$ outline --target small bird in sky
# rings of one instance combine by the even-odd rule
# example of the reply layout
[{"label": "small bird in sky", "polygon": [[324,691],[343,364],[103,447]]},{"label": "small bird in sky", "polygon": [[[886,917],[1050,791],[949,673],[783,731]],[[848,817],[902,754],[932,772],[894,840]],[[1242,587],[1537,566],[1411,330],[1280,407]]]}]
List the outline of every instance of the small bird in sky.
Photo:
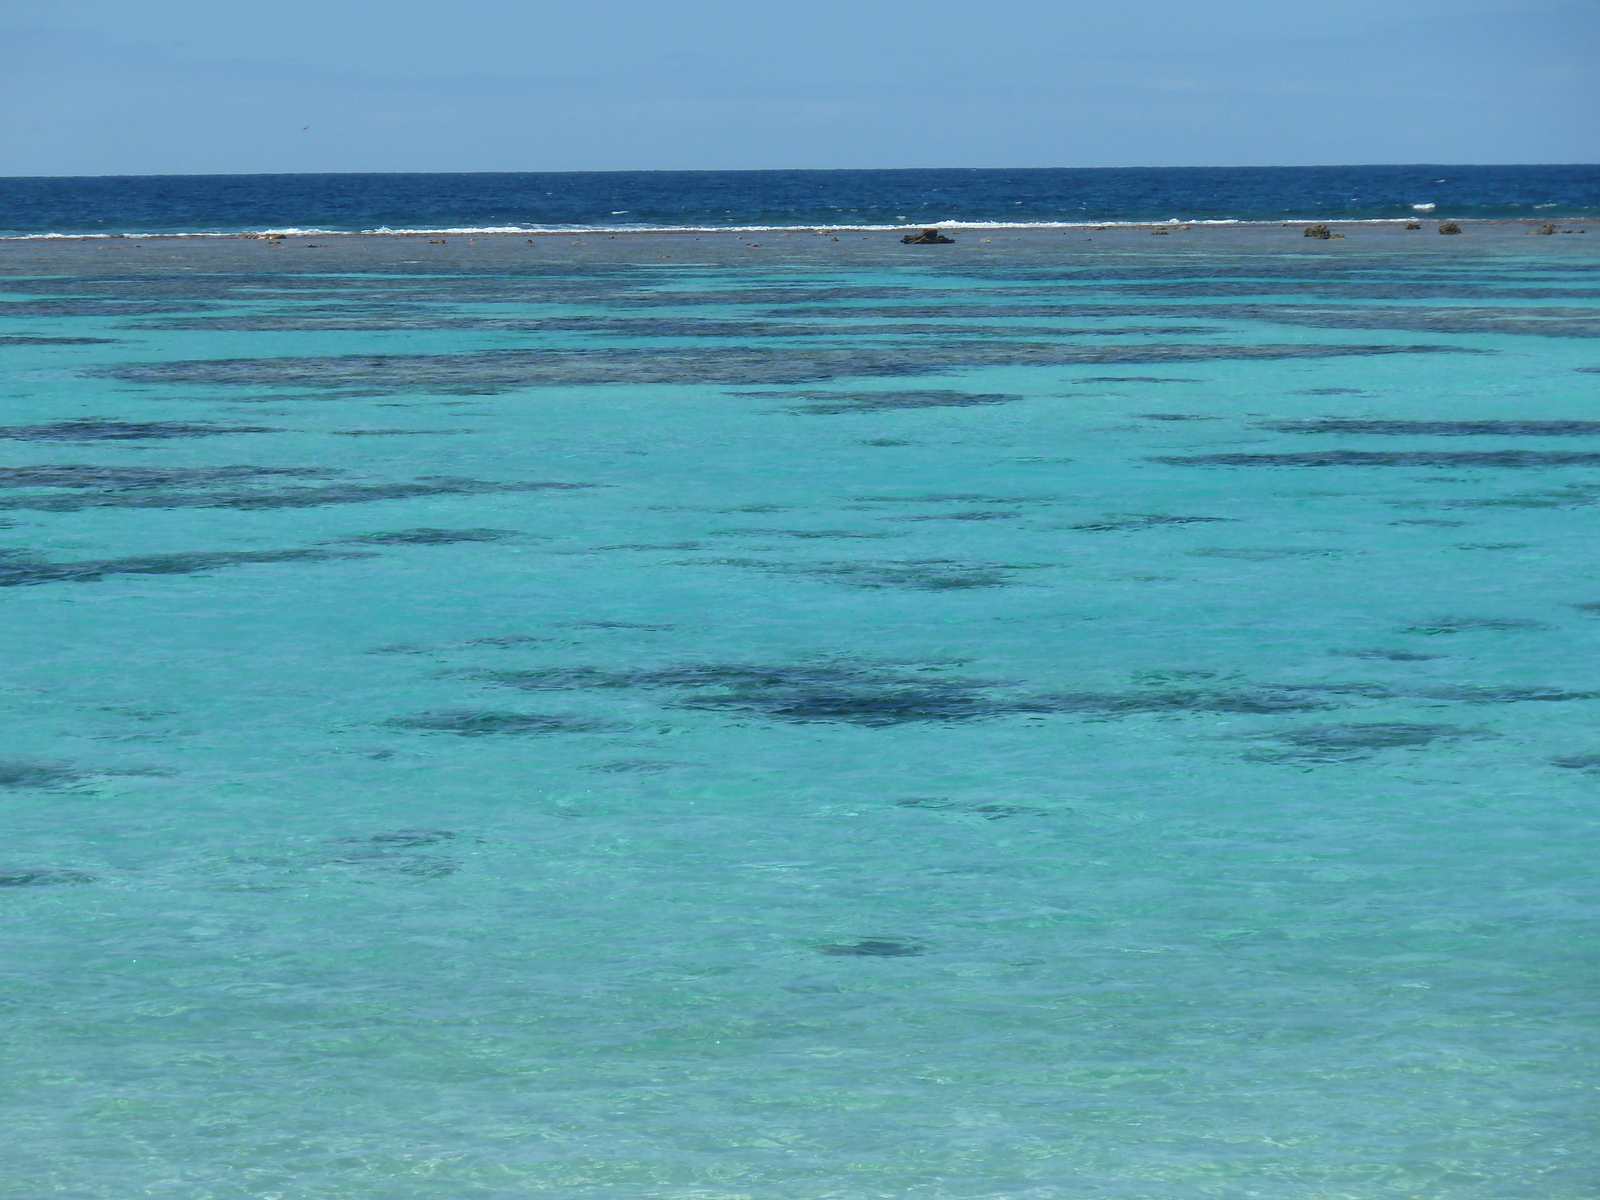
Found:
[{"label": "small bird in sky", "polygon": [[309,125],[307,125],[302,127],[303,131],[309,130]]}]

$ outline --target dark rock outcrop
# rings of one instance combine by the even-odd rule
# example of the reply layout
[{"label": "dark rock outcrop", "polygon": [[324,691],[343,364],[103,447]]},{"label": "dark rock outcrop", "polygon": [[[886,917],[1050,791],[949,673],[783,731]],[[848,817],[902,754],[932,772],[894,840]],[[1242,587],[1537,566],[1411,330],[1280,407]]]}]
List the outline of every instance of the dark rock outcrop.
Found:
[{"label": "dark rock outcrop", "polygon": [[915,245],[938,244],[952,244],[955,239],[945,236],[940,230],[931,228],[916,234],[908,234],[902,237],[901,242],[905,244]]},{"label": "dark rock outcrop", "polygon": [[1327,225],[1322,223],[1316,223],[1306,226],[1303,236],[1316,239],[1328,240],[1333,236]]},{"label": "dark rock outcrop", "polygon": [[1447,221],[1440,224],[1438,228],[1438,232],[1443,235],[1460,235],[1462,230],[1459,224],[1453,221]]},{"label": "dark rock outcrop", "polygon": [[1406,222],[1405,229],[1409,231],[1416,231],[1422,228],[1421,222],[1413,220]]},{"label": "dark rock outcrop", "polygon": [[1553,235],[1557,232],[1554,224],[1546,224],[1529,230],[1529,233],[1533,235]]}]

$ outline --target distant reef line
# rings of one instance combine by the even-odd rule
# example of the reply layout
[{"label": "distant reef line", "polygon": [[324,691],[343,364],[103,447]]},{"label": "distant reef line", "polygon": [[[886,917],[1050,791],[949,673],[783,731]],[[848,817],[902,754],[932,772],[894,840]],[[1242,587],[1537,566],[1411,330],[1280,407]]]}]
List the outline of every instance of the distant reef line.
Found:
[{"label": "distant reef line", "polygon": [[138,240],[184,240],[321,238],[514,237],[535,238],[585,236],[627,237],[634,236],[799,233],[826,234],[851,233],[913,233],[925,229],[978,233],[989,231],[1112,231],[1284,229],[1322,224],[1330,229],[1442,224],[1453,223],[1464,228],[1518,226],[1535,228],[1553,223],[1563,226],[1600,226],[1600,217],[1548,217],[1452,218],[1431,213],[1424,216],[1381,218],[1206,219],[1153,221],[989,222],[953,220],[899,224],[846,225],[626,226],[515,227],[511,226],[339,230],[285,226],[233,231],[201,230],[170,232],[60,232],[0,234],[0,242]]}]

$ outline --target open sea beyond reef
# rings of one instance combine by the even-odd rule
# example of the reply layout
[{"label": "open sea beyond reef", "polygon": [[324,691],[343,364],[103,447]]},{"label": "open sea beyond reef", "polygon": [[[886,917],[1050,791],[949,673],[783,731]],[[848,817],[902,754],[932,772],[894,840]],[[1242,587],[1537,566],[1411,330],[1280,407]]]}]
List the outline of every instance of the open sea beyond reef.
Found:
[{"label": "open sea beyond reef", "polygon": [[1591,1200],[1600,1191],[1594,946],[1600,717],[1600,229],[1529,237],[1529,223],[1473,223],[1445,238],[1430,224],[1340,226],[1343,239],[1305,239],[1299,226],[957,230],[954,245],[906,246],[890,231],[33,239],[0,242],[0,790],[6,1046],[0,1198],[237,1200]]}]

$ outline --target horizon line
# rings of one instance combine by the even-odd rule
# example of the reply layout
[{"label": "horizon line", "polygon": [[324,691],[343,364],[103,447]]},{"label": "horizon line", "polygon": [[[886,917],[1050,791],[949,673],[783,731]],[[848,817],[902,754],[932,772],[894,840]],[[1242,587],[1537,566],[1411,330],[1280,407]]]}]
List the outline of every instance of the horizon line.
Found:
[{"label": "horizon line", "polygon": [[845,173],[940,172],[1153,171],[1293,171],[1388,168],[1470,169],[1477,168],[1600,168],[1600,163],[1511,163],[1385,162],[1379,163],[1273,164],[1231,164],[1175,166],[1141,165],[1108,166],[990,167],[945,166],[941,167],[830,167],[550,169],[430,171],[405,170],[383,171],[244,171],[18,175],[0,174],[0,181],[99,179],[222,178],[366,176],[513,175],[573,175]]}]

